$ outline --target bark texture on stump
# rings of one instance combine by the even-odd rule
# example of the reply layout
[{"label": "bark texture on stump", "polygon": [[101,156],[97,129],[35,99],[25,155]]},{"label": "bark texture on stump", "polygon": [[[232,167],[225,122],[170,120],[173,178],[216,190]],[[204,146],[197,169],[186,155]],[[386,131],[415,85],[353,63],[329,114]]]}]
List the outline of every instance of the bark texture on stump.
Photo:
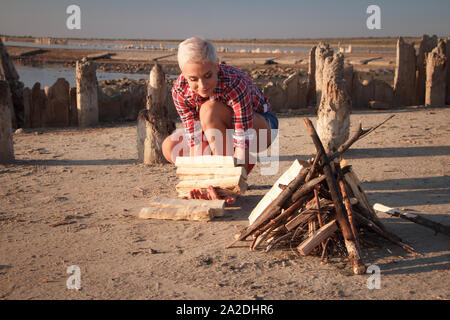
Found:
[{"label": "bark texture on stump", "polygon": [[440,40],[437,47],[427,54],[426,61],[426,82],[425,101],[425,105],[430,106],[440,106],[445,105],[446,97],[446,87],[447,67],[446,50],[446,46],[444,41]]},{"label": "bark texture on stump", "polygon": [[23,94],[24,84],[19,80],[19,76],[5,47],[2,41],[0,39],[0,80],[6,80],[8,83],[11,95],[12,107],[12,115],[11,119],[13,128],[17,128],[19,126],[23,126],[24,118],[24,107]]},{"label": "bark texture on stump", "polygon": [[31,127],[34,128],[42,127],[44,120],[44,115],[46,108],[47,98],[45,94],[44,90],[41,89],[39,81],[33,85],[31,92],[31,106],[30,110],[31,116]]},{"label": "bark texture on stump", "polygon": [[282,89],[282,84],[276,83],[270,81],[264,86],[263,90],[263,94],[267,97],[269,101],[273,111],[275,112],[283,110],[285,104],[287,100],[287,97],[283,88]]},{"label": "bark texture on stump", "polygon": [[285,109],[295,109],[304,108],[306,105],[306,88],[305,84],[301,79],[298,73],[296,73],[291,75],[283,81],[282,86],[284,90],[286,97],[286,102],[284,106]]},{"label": "bark texture on stump", "polygon": [[166,161],[163,155],[161,147],[163,140],[175,129],[175,125],[168,117],[168,111],[165,103],[167,96],[167,91],[165,79],[165,75],[160,65],[155,64],[150,73],[146,109],[140,111],[137,120],[137,142],[138,156],[139,160],[145,164],[165,163]]},{"label": "bark texture on stump", "polygon": [[27,87],[23,90],[24,111],[24,127],[27,128],[31,128],[31,108],[32,102],[31,89]]},{"label": "bark texture on stump", "polygon": [[348,139],[350,126],[351,99],[347,92],[343,78],[343,71],[344,57],[341,52],[331,57],[327,57],[323,69],[323,78],[322,95],[318,111],[317,130],[319,136],[327,153],[335,150]]},{"label": "bark texture on stump", "polygon": [[315,76],[316,66],[315,58],[316,50],[317,46],[313,46],[310,51],[309,56],[308,75],[307,104],[310,105],[316,105],[316,80]]},{"label": "bark texture on stump", "polygon": [[419,45],[418,53],[417,58],[417,74],[416,85],[417,103],[422,106],[425,102],[425,95],[426,73],[426,55],[430,52],[437,46],[438,40],[436,34],[431,37],[427,35],[423,35]]},{"label": "bark texture on stump", "polygon": [[446,86],[446,104],[449,105],[450,105],[450,67],[448,67],[448,65],[450,62],[450,39],[449,37],[446,41],[446,51],[447,67]]},{"label": "bark texture on stump", "polygon": [[11,111],[13,107],[12,102],[11,94],[8,82],[0,79],[0,163],[3,164],[12,163],[14,160],[13,142],[12,133]]},{"label": "bark texture on stump", "polygon": [[315,66],[316,64],[315,73],[315,79],[316,101],[316,105],[320,104],[323,84],[323,70],[326,57],[333,57],[333,51],[328,44],[321,42],[318,46],[315,51]]},{"label": "bark texture on stump", "polygon": [[77,104],[77,100],[76,87],[71,87],[69,90],[70,105],[69,110],[69,126],[78,126],[78,117]]},{"label": "bark texture on stump", "polygon": [[77,104],[78,126],[83,127],[97,125],[99,117],[97,80],[96,75],[96,65],[91,61],[84,59],[76,62],[76,76],[77,100]]},{"label": "bark texture on stump", "polygon": [[48,88],[47,97],[46,113],[45,117],[46,121],[45,123],[45,127],[65,127],[69,125],[69,120],[70,98],[69,94],[70,86],[68,82],[63,78],[58,78],[56,82],[52,86]]},{"label": "bark texture on stump", "polygon": [[398,106],[405,106],[414,105],[416,102],[415,81],[416,77],[416,59],[414,43],[411,44],[405,43],[402,37],[400,37],[397,42],[396,64],[394,82],[394,103]]}]

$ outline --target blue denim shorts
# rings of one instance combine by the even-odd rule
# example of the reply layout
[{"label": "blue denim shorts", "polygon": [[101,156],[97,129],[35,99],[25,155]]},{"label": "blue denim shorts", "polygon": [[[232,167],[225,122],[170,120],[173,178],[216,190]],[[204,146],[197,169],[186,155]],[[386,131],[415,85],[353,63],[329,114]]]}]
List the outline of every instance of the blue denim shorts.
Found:
[{"label": "blue denim shorts", "polygon": [[256,112],[263,116],[268,123],[270,127],[272,130],[272,142],[274,138],[275,139],[278,133],[278,127],[279,125],[278,120],[275,114],[271,111],[268,111],[264,113],[260,112]]}]

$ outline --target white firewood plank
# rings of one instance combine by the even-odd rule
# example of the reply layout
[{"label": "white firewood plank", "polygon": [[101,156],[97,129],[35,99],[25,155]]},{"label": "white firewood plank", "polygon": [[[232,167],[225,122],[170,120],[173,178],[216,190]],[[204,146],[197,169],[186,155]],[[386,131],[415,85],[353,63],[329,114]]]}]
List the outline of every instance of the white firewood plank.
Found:
[{"label": "white firewood plank", "polygon": [[227,167],[236,167],[236,161],[234,157],[230,156],[218,156],[212,155],[210,156],[198,156],[192,157],[188,156],[184,157],[177,157],[175,163],[175,167],[201,168],[212,167],[214,168]]},{"label": "white firewood plank", "polygon": [[337,223],[336,225],[336,220],[332,220],[332,221],[328,223],[315,232],[307,239],[300,244],[297,248],[298,252],[302,255],[307,255],[316,247],[323,241],[333,234],[338,228]]},{"label": "white firewood plank", "polygon": [[214,217],[223,216],[225,201],[223,200],[200,200],[194,199],[190,200],[178,199],[174,199],[162,197],[155,197],[150,200],[147,207],[143,208],[139,214],[139,218],[147,219],[149,218],[160,219],[183,220],[183,219],[188,220],[205,221],[210,220]]},{"label": "white firewood plank", "polygon": [[152,219],[175,220],[180,220],[203,221],[209,221],[213,219],[214,215],[212,212],[211,208],[206,207],[190,208],[168,208],[150,207],[146,207],[141,209],[138,217],[142,219]]},{"label": "white firewood plank", "polygon": [[247,176],[245,168],[241,166],[236,167],[216,168],[207,167],[201,168],[178,167],[176,171],[177,176],[181,179],[190,180],[192,179],[184,177],[207,176],[211,175],[218,176],[238,176],[240,175],[247,179]]},{"label": "white firewood plank", "polygon": [[251,225],[264,210],[281,192],[283,190],[279,186],[279,184],[287,185],[298,175],[300,171],[303,167],[298,160],[295,160],[288,170],[285,171],[281,176],[274,184],[271,189],[267,192],[257,205],[252,211],[249,217],[249,225]]}]

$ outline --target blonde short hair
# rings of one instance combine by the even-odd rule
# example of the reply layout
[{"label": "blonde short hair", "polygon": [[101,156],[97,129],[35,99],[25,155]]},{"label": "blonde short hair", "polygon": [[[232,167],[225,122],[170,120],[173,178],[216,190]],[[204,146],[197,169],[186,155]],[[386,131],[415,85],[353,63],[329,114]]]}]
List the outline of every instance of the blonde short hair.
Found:
[{"label": "blonde short hair", "polygon": [[185,40],[179,44],[178,49],[178,62],[180,70],[186,62],[209,62],[218,63],[219,59],[218,60],[216,49],[214,45],[210,41],[203,39],[199,37],[192,37]]}]

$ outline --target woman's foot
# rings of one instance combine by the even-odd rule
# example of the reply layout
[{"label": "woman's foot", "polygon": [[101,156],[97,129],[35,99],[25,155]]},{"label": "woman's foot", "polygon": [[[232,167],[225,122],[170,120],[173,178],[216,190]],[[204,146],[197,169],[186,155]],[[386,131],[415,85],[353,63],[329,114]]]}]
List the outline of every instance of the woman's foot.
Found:
[{"label": "woman's foot", "polygon": [[228,204],[234,204],[236,199],[236,197],[228,196],[221,198],[217,193],[214,187],[213,186],[209,186],[207,192],[202,192],[198,189],[194,189],[190,191],[190,195],[189,199],[193,199],[214,200],[219,200],[223,199]]}]

